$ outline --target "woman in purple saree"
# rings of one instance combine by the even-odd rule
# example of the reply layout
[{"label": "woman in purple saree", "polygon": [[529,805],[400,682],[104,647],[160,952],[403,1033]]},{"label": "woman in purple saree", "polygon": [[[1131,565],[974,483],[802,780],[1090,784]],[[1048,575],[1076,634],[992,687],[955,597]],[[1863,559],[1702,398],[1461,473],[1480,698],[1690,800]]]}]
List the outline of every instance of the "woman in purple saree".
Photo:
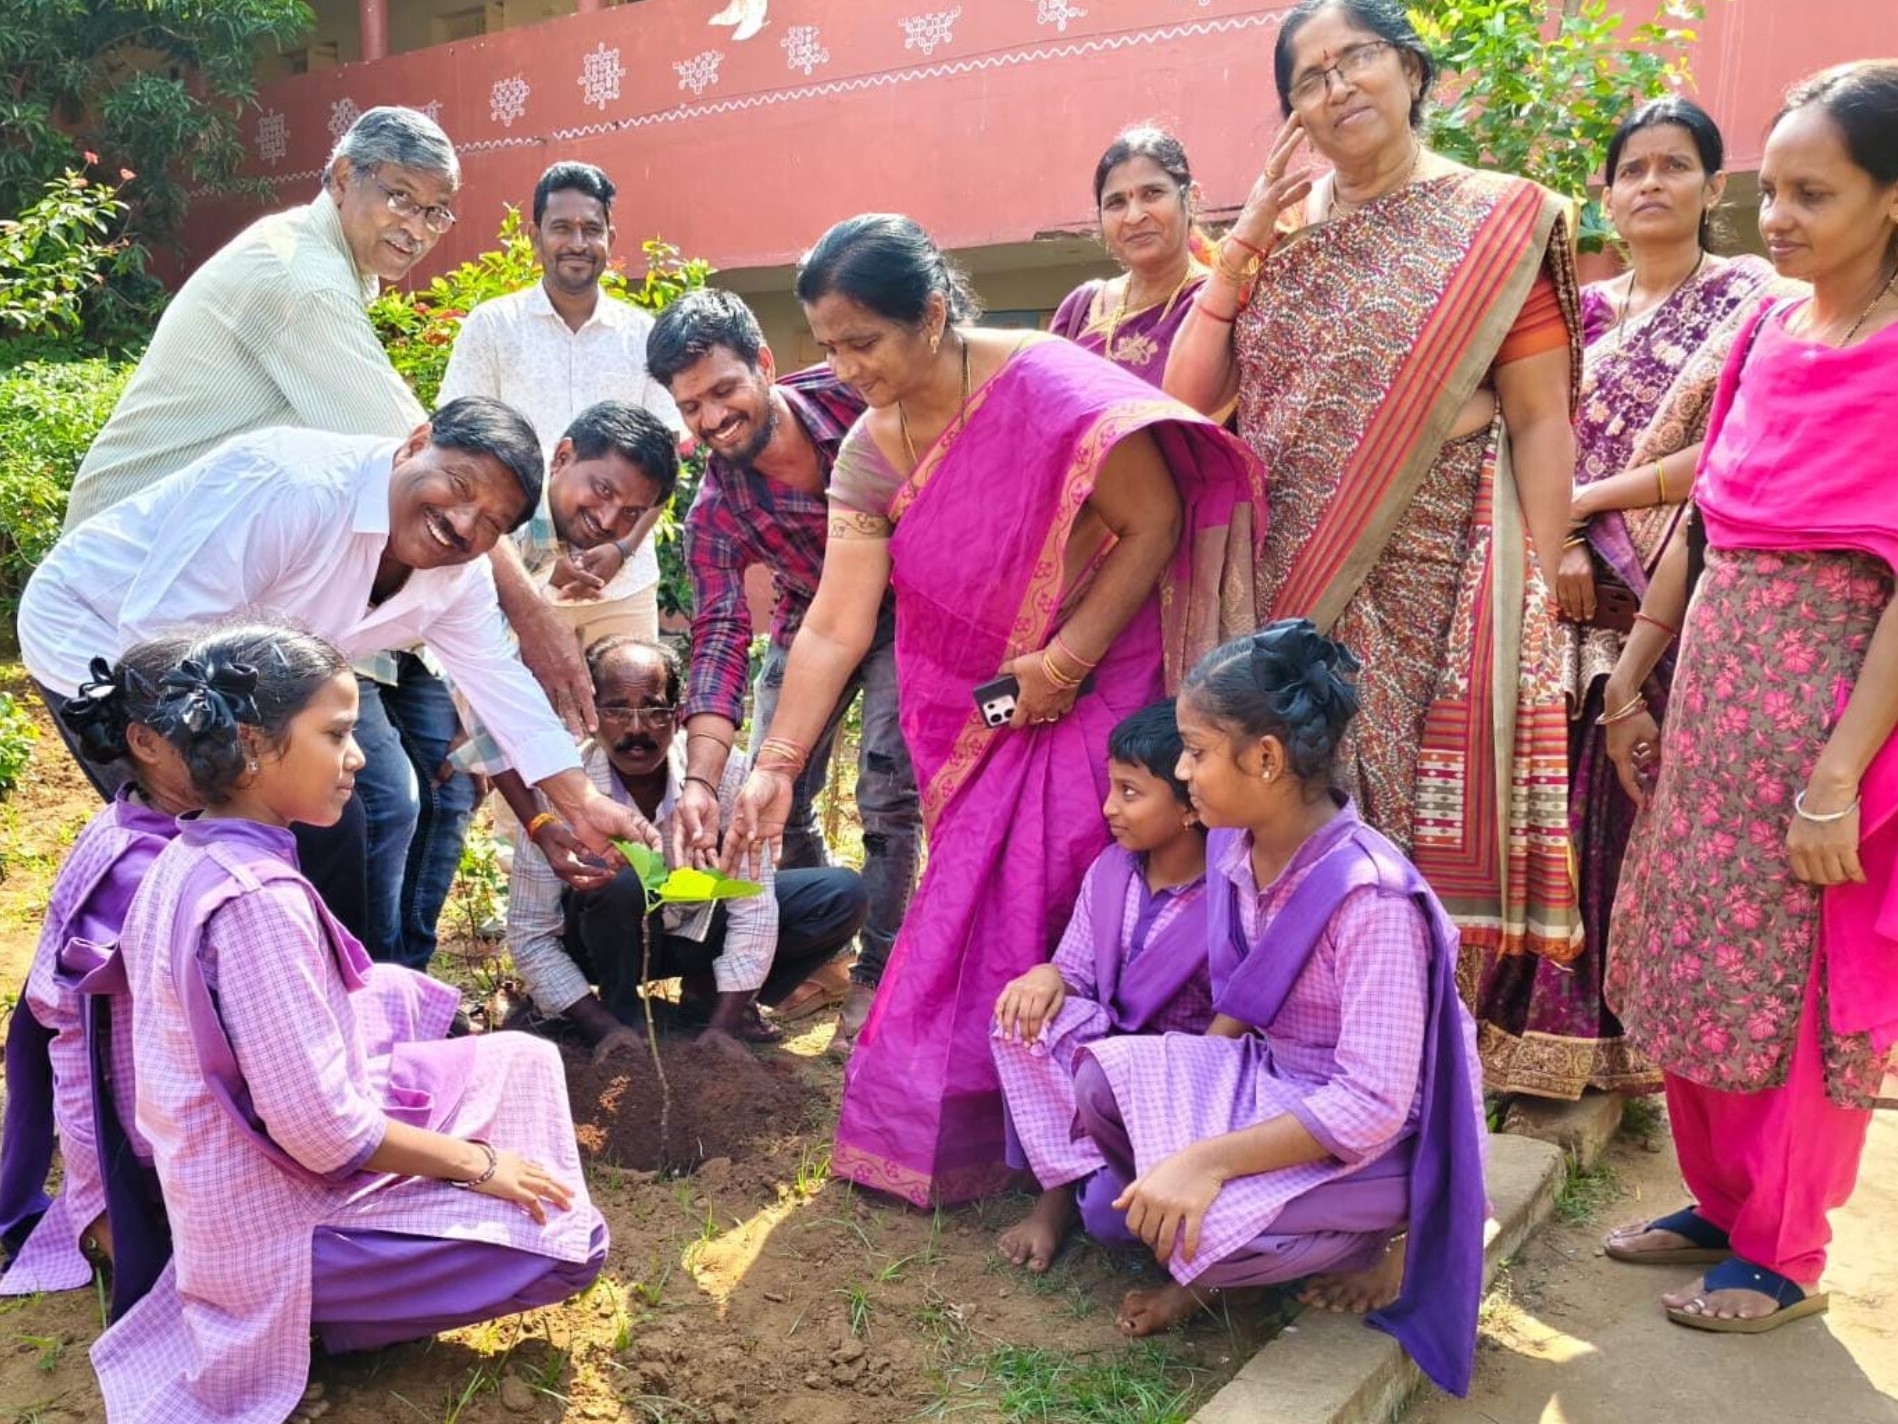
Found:
[{"label": "woman in purple saree", "polygon": [[1049,329],[1159,387],[1173,341],[1209,273],[1210,251],[1193,218],[1197,192],[1185,151],[1178,139],[1160,128],[1144,125],[1124,131],[1106,150],[1096,167],[1094,192],[1102,244],[1110,257],[1125,270],[1120,278],[1088,280],[1069,294],[1054,313]]},{"label": "woman in purple saree", "polygon": [[[972,328],[973,298],[924,233],[907,218],[872,214],[833,227],[802,263],[797,294],[832,365],[872,406],[841,448],[832,478],[830,538],[819,592],[791,653],[782,696],[724,847],[728,865],[780,835],[793,778],[871,633],[884,588],[895,588],[903,731],[917,772],[930,839],[929,863],[849,1069],[833,1165],[841,1175],[920,1203],[970,1200],[1007,1182],[1000,1094],[987,1042],[992,1009],[1005,982],[1050,956],[1089,865],[1108,841],[1100,816],[1107,736],[1118,719],[1159,697],[1196,653],[1256,621],[1249,580],[1260,495],[1259,467],[1235,440],[1126,373],[1059,340]],[[1015,683],[1000,699],[1003,726],[986,723],[973,693],[1003,676]]]}]

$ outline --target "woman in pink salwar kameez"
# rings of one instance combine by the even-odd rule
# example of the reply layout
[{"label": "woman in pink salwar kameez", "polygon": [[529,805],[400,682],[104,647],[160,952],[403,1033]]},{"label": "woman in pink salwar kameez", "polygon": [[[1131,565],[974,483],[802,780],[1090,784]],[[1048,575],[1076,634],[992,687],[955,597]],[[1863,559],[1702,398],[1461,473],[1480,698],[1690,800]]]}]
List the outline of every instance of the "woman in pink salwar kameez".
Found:
[{"label": "woman in pink salwar kameez", "polygon": [[[14,1255],[0,1281],[0,1296],[80,1288],[93,1279],[84,1246],[100,1256],[113,1256],[114,1224],[123,1226],[130,1257],[114,1275],[115,1302],[122,1310],[164,1263],[162,1240],[152,1264],[150,1234],[134,1219],[147,1212],[124,1207],[125,1222],[112,1221],[107,1174],[101,1166],[109,1144],[124,1143],[117,1171],[134,1180],[151,1153],[133,1127],[132,1022],[128,995],[112,1004],[104,1044],[88,1042],[88,981],[111,960],[128,907],[149,866],[177,832],[176,817],[199,806],[177,752],[149,725],[162,677],[184,656],[188,638],[156,638],[129,648],[115,667],[95,659],[91,678],[61,710],[69,732],[97,764],[122,764],[130,774],[113,801],[78,834],[54,884],[35,956],[9,1028],[6,1051],[6,1116],[0,1139],[0,1242]],[[62,1171],[62,1191],[49,1204],[44,1192],[56,1127]],[[102,1133],[95,1118],[95,1098],[112,1102],[116,1120]],[[108,1081],[100,1085],[93,1070],[95,1047]]]},{"label": "woman in pink salwar kameez", "polygon": [[1470,1381],[1482,1271],[1484,1130],[1473,1020],[1456,995],[1457,930],[1419,872],[1331,786],[1337,750],[1358,707],[1353,656],[1302,619],[1280,621],[1214,652],[1190,674],[1179,698],[1183,777],[1209,833],[1207,932],[1216,1017],[1204,1035],[1112,1037],[1082,1049],[1075,1074],[1079,1124],[1122,1185],[1113,1205],[1173,1277],[1163,1288],[1129,1290],[1120,1311],[1123,1332],[1148,1335],[1186,1318],[1218,1291],[1375,1271],[1399,1231],[1409,1232],[1400,1290],[1368,1318],[1395,1337],[1441,1388],[1462,1395]]},{"label": "woman in pink salwar kameez", "polygon": [[[1002,1107],[987,1037],[998,993],[1010,979],[1051,956],[1087,867],[1108,840],[1101,816],[1107,735],[1117,720],[1147,704],[1223,629],[1255,626],[1249,581],[1261,471],[1238,441],[1126,372],[1055,337],[974,328],[972,294],[910,219],[870,214],[834,226],[801,265],[797,291],[820,347],[871,407],[842,444],[831,479],[829,537],[819,590],[791,653],[781,696],[725,844],[728,863],[782,834],[791,783],[869,639],[884,591],[894,588],[902,730],[916,770],[929,837],[929,861],[848,1069],[832,1169],[916,1203],[965,1201],[1007,1184]],[[998,721],[986,722],[975,692],[1002,677],[1013,683],[984,695]]]},{"label": "woman in pink salwar kameez", "polygon": [[[1898,737],[1898,488],[1892,456],[1892,395],[1898,388],[1898,61],[1871,61],[1827,71],[1795,87],[1769,133],[1761,168],[1761,231],[1779,274],[1811,283],[1811,296],[1768,305],[1739,332],[1717,393],[1694,495],[1707,540],[1705,567],[1689,601],[1685,549],[1670,552],[1607,686],[1608,749],[1630,794],[1645,801],[1619,889],[1611,932],[1608,997],[1637,1047],[1663,1071],[1673,1137],[1693,1206],[1616,1232],[1606,1246],[1616,1259],[1660,1264],[1715,1263],[1699,1280],[1662,1296],[1670,1320],[1702,1330],[1756,1334],[1822,1311],[1830,1213],[1851,1197],[1873,1108],[1898,1106],[1889,1070],[1898,1036]],[[1645,707],[1640,688],[1679,628],[1681,645],[1663,736]]]},{"label": "woman in pink salwar kameez", "polygon": [[591,1284],[604,1260],[606,1229],[585,1195],[560,1061],[551,1044],[514,1033],[443,1041],[459,996],[449,987],[397,966],[372,965],[297,871],[289,823],[327,824],[339,815],[363,760],[354,742],[356,683],[338,650],[309,635],[261,625],[208,635],[168,679],[159,714],[210,810],[190,820],[152,866],[127,918],[120,949],[133,995],[138,1127],[152,1147],[170,1221],[174,1259],[152,1290],[92,1347],[111,1424],[280,1424],[299,1403],[308,1377],[312,1328],[330,1351],[375,1348],[564,1299]]}]

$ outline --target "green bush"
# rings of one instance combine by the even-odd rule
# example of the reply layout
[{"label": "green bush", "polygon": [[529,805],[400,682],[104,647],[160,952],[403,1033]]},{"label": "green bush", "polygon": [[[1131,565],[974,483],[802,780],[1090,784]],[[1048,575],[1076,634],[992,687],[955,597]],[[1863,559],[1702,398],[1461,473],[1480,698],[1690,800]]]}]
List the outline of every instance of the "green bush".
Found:
[{"label": "green bush", "polygon": [[10,693],[0,692],[0,799],[4,799],[15,787],[31,760],[33,743],[37,737],[37,730],[26,711]]},{"label": "green bush", "polygon": [[32,361],[0,373],[0,614],[10,626],[26,579],[58,538],[73,477],[83,456],[116,403],[134,365],[96,358],[76,361]]}]

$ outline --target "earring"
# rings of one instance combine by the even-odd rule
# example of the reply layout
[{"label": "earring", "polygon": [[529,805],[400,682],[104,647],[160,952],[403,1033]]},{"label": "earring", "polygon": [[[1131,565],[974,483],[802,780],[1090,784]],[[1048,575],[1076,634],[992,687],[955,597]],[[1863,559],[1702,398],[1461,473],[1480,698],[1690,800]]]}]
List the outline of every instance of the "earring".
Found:
[{"label": "earring", "polygon": [[931,336],[930,341],[930,347],[932,356],[938,354],[942,338],[942,329],[938,328]]},{"label": "earring", "polygon": [[246,768],[247,774],[254,775],[258,772],[258,764],[254,759],[246,762]]}]

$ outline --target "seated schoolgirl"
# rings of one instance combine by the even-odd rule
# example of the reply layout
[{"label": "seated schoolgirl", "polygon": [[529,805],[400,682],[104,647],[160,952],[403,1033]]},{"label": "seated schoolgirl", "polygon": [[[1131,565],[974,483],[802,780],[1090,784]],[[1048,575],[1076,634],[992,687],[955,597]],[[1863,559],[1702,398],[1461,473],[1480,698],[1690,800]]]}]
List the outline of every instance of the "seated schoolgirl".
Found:
[{"label": "seated schoolgirl", "polygon": [[[9,1028],[6,1055],[7,1100],[4,1130],[0,1132],[0,1242],[13,1257],[0,1281],[0,1296],[73,1289],[92,1282],[86,1252],[110,1258],[113,1243],[94,1115],[94,1081],[86,1031],[84,979],[109,958],[136,889],[156,856],[177,833],[176,817],[199,805],[178,753],[149,724],[162,677],[184,656],[188,638],[151,639],[128,649],[116,666],[94,659],[91,678],[60,710],[68,731],[95,763],[121,767],[128,773],[115,798],[80,831],[54,882],[34,958]],[[131,1014],[128,999],[112,1014],[107,1062],[111,1096],[129,1143],[142,1148],[132,1125]],[[45,1189],[56,1128],[62,1162],[63,1190],[49,1205]]]},{"label": "seated schoolgirl", "polygon": [[1216,1017],[1207,1034],[1109,1038],[1081,1050],[1075,1076],[1079,1122],[1124,1185],[1113,1205],[1173,1277],[1163,1288],[1127,1292],[1119,1321],[1128,1334],[1148,1335],[1188,1316],[1218,1291],[1374,1267],[1395,1233],[1409,1229],[1401,1294],[1369,1320],[1394,1335],[1440,1387],[1465,1391],[1475,1343],[1485,1209],[1482,1122],[1472,1021],[1455,994],[1456,934],[1443,909],[1414,868],[1330,786],[1334,752],[1357,707],[1353,656],[1304,620],[1283,620],[1214,651],[1191,672],[1180,694],[1181,773],[1208,834],[1206,922]]},{"label": "seated schoolgirl", "polygon": [[1030,1216],[1000,1236],[999,1249],[1006,1258],[1037,1273],[1047,1271],[1077,1217],[1090,1233],[1118,1243],[1129,1241],[1122,1216],[1110,1205],[1125,1183],[1103,1173],[1104,1159],[1090,1140],[1074,1140],[1073,1064],[1080,1047],[1113,1034],[1202,1033],[1213,1015],[1205,936],[1205,835],[1175,769],[1183,751],[1171,701],[1135,712],[1113,728],[1108,747],[1109,794],[1102,811],[1114,840],[1087,870],[1071,920],[1052,961],[1009,981],[998,998],[991,1045],[1004,1096],[1013,1164],[1030,1168],[1043,1190]]},{"label": "seated schoolgirl", "polygon": [[174,1259],[152,1289],[91,1350],[112,1424],[181,1419],[237,1424],[280,1424],[298,1404],[308,1379],[311,1330],[331,1352],[373,1348],[552,1303],[588,1287],[603,1265],[607,1231],[586,1197],[560,1060],[552,1044],[517,1033],[444,1040],[459,996],[421,974],[371,962],[297,871],[290,825],[334,823],[364,761],[353,737],[358,692],[346,658],[317,636],[259,624],[208,633],[166,682],[153,719],[173,741],[206,808],[154,862],[125,922],[120,949],[133,994],[138,1127],[152,1147],[170,1221]]}]

